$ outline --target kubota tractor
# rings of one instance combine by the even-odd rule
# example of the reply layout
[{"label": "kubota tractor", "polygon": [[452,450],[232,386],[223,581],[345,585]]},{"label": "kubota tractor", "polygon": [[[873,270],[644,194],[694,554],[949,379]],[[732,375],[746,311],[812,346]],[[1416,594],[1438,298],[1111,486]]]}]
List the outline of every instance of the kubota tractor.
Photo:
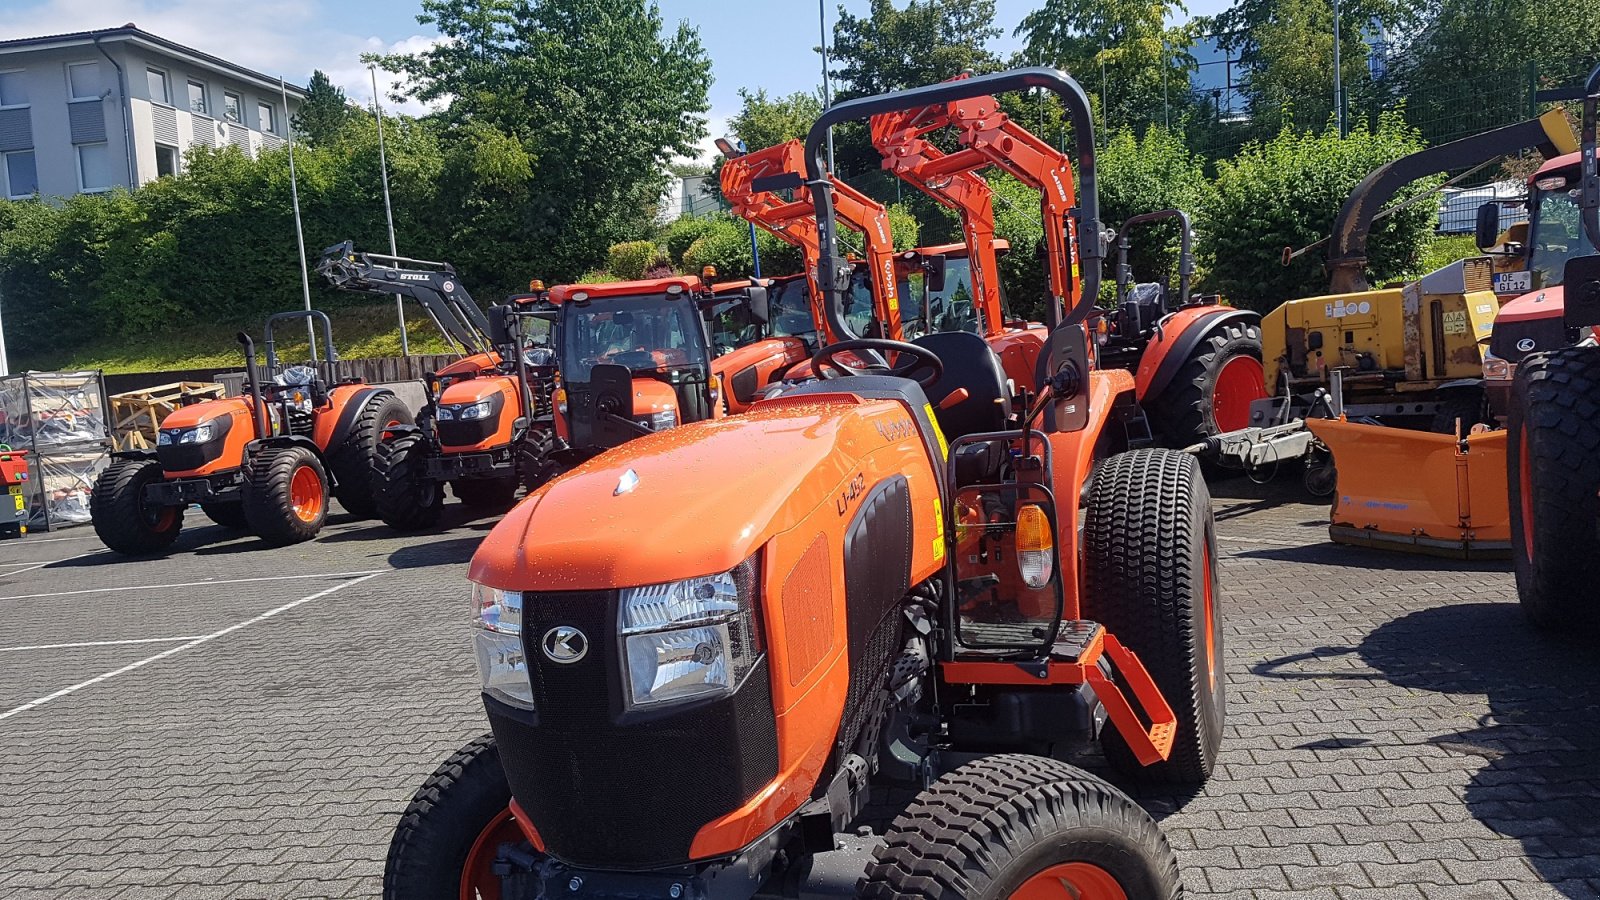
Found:
[{"label": "kubota tractor", "polygon": [[[1222,635],[1211,502],[1193,456],[1126,446],[1139,412],[1128,371],[1096,368],[1087,327],[1104,249],[1098,216],[1091,109],[1082,87],[1059,71],[1037,67],[851,101],[827,110],[805,144],[830,328],[843,338],[812,358],[820,378],[758,401],[747,414],[640,436],[536,490],[488,535],[470,565],[473,637],[492,734],[467,744],[426,781],[399,822],[386,863],[384,897],[617,898],[1132,898],[1170,900],[1182,894],[1176,858],[1153,819],[1118,789],[1062,760],[1097,739],[1113,768],[1129,777],[1198,785],[1213,771],[1223,731]],[[1040,393],[1013,405],[997,355],[976,333],[937,333],[908,342],[854,338],[842,308],[853,270],[838,248],[823,145],[830,125],[899,107],[1029,87],[1058,91],[1075,127],[1084,188],[1076,218],[1087,274],[1041,358]]]},{"label": "kubota tractor", "polygon": [[325,362],[337,362],[327,315],[316,310],[276,313],[265,324],[266,369],[259,371],[253,341],[245,332],[238,335],[245,352],[248,395],[188,404],[162,419],[155,451],[119,451],[97,481],[90,504],[94,530],[109,549],[126,554],[155,553],[177,539],[186,507],[196,503],[213,521],[226,527],[247,530],[276,545],[311,540],[325,523],[330,496],[359,518],[374,515],[374,460],[385,433],[413,422],[412,414],[392,391],[355,381],[328,386],[314,366],[279,364],[273,329],[280,322],[307,320],[323,324]]}]

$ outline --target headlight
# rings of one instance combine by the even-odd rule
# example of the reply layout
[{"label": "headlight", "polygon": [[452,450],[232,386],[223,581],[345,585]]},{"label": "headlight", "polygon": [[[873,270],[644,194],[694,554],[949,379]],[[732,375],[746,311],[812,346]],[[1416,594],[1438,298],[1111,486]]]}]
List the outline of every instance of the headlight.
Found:
[{"label": "headlight", "polygon": [[472,588],[473,640],[483,691],[508,704],[529,709],[533,708],[532,688],[522,641],[522,596],[520,592],[502,590],[474,584]]},{"label": "headlight", "polygon": [[673,427],[678,424],[677,414],[675,408],[656,412],[640,418],[640,422],[648,427],[653,431],[662,431]]},{"label": "headlight", "polygon": [[172,429],[159,431],[157,440],[158,446],[164,446],[176,444],[185,444],[206,443],[213,439],[216,433],[215,426],[210,422],[185,429]]},{"label": "headlight", "polygon": [[619,624],[623,636],[629,707],[638,707],[732,694],[762,656],[760,625],[756,612],[757,566],[754,557],[728,572],[671,583],[621,590]]},{"label": "headlight", "polygon": [[157,446],[165,446],[173,444],[173,435],[171,432],[163,430],[158,433]]},{"label": "headlight", "polygon": [[469,405],[456,407],[455,411],[457,419],[466,420],[475,420],[489,417],[491,410],[491,401],[485,400]]},{"label": "headlight", "polygon": [[1485,352],[1483,359],[1483,371],[1485,380],[1511,380],[1514,375],[1515,366],[1509,361]]},{"label": "headlight", "polygon": [[445,421],[455,419],[454,411],[448,407],[438,407],[436,417],[438,421]]}]

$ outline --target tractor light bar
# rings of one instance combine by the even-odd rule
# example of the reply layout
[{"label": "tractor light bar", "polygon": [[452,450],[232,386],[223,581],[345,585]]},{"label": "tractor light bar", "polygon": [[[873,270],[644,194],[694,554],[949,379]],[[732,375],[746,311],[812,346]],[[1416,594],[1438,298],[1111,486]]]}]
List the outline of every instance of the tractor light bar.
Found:
[{"label": "tractor light bar", "polygon": [[533,709],[532,689],[522,639],[522,593],[473,584],[471,593],[474,654],[478,662],[482,691],[503,702],[525,709]]},{"label": "tractor light bar", "polygon": [[159,432],[157,440],[158,446],[166,446],[176,444],[192,444],[209,442],[215,435],[215,429],[213,423],[207,422],[193,427],[181,429],[166,429]]},{"label": "tractor light bar", "polygon": [[731,695],[763,655],[755,603],[757,562],[753,557],[726,573],[621,590],[619,624],[624,643],[624,668],[630,708]]},{"label": "tractor light bar", "polygon": [[1026,504],[1019,509],[1017,515],[1015,543],[1019,572],[1025,584],[1032,589],[1043,589],[1049,582],[1053,573],[1053,538],[1048,517],[1038,504]]}]

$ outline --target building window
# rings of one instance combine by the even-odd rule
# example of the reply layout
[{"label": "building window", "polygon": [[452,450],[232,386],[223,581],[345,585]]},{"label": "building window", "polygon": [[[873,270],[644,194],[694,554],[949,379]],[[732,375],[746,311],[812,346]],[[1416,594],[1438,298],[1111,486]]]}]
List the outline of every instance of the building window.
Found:
[{"label": "building window", "polygon": [[260,130],[265,133],[276,133],[275,112],[275,107],[268,103],[260,103],[258,109],[260,120]]},{"label": "building window", "polygon": [[102,97],[103,89],[98,62],[68,64],[66,68],[69,88],[69,101],[97,101]]},{"label": "building window", "polygon": [[84,193],[102,192],[113,188],[114,182],[110,151],[107,143],[77,145],[80,191]]},{"label": "building window", "polygon": [[24,72],[20,71],[0,72],[0,108],[13,108],[27,106],[29,102]]},{"label": "building window", "polygon": [[206,96],[206,86],[202,83],[190,80],[187,84],[189,108],[191,112],[201,115],[210,115]]},{"label": "building window", "polygon": [[156,168],[158,177],[175,176],[179,170],[179,152],[177,148],[172,146],[157,144],[155,148]]},{"label": "building window", "polygon": [[2,154],[4,165],[0,167],[0,187],[4,187],[5,196],[11,199],[22,199],[30,197],[38,192],[37,173],[34,152],[30,150]]},{"label": "building window", "polygon": [[224,118],[230,122],[242,124],[242,103],[240,95],[226,91],[223,96],[224,102]]},{"label": "building window", "polygon": [[150,101],[167,105],[172,105],[168,86],[167,74],[161,70],[150,68],[147,72]]}]

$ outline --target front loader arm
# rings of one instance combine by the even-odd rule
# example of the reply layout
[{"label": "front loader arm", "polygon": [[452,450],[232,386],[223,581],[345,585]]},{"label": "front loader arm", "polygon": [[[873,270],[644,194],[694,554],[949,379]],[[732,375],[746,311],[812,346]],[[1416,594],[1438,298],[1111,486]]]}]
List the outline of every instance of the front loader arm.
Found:
[{"label": "front loader arm", "polygon": [[[447,340],[461,347],[465,356],[492,351],[488,320],[449,264],[355,252],[353,242],[347,241],[327,250],[317,268],[335,289],[367,294],[407,296],[418,302]],[[399,263],[411,262],[439,268],[400,268]]]}]

